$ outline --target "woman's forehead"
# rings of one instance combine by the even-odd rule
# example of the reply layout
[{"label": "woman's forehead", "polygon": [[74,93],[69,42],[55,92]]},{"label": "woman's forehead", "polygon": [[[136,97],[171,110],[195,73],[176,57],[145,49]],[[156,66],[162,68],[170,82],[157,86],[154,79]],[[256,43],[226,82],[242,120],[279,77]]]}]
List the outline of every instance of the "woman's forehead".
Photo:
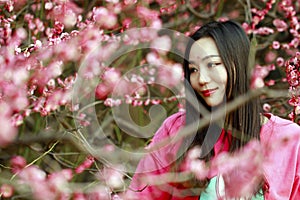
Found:
[{"label": "woman's forehead", "polygon": [[192,60],[198,60],[196,61],[203,60],[204,60],[208,58],[219,57],[220,57],[219,54],[217,47],[214,40],[211,38],[202,38],[194,42],[194,43],[191,48],[189,57],[191,61]]}]

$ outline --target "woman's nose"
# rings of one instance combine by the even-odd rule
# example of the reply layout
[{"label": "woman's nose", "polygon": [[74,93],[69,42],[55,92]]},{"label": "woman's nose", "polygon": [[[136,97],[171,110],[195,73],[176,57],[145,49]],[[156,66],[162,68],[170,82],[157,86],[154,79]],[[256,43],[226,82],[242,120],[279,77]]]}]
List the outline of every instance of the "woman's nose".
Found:
[{"label": "woman's nose", "polygon": [[204,85],[208,83],[210,81],[210,77],[209,76],[206,72],[202,70],[202,72],[199,72],[199,80],[198,80],[200,85]]}]

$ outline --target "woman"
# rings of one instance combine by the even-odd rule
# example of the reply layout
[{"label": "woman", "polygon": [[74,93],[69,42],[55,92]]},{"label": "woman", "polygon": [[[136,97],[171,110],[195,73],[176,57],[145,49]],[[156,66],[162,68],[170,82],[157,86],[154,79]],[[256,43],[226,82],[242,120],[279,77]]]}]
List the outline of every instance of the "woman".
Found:
[{"label": "woman", "polygon": [[[188,179],[175,174],[181,172],[186,163],[187,152],[195,147],[201,147],[198,158],[207,165],[211,165],[212,161],[224,152],[232,153],[241,150],[254,140],[259,140],[262,147],[269,147],[287,138],[294,138],[287,141],[286,145],[281,145],[270,148],[263,155],[268,157],[267,162],[262,163],[262,176],[253,182],[251,193],[235,196],[239,199],[300,199],[300,182],[299,177],[300,173],[299,164],[300,156],[299,152],[300,144],[299,140],[300,128],[297,124],[270,114],[261,115],[261,108],[258,98],[248,101],[231,112],[227,113],[223,119],[214,120],[208,125],[204,127],[199,127],[195,133],[179,141],[152,152],[141,160],[132,181],[127,194],[128,199],[209,199],[221,199],[232,197],[226,194],[226,189],[236,183],[228,181],[218,170],[203,171],[204,177],[192,177]],[[163,139],[172,138],[187,126],[193,125],[194,121],[205,117],[202,111],[198,112],[189,100],[193,98],[190,94],[196,93],[199,104],[204,106],[209,112],[222,108],[225,104],[246,93],[250,90],[250,84],[248,72],[249,40],[240,25],[232,21],[225,22],[211,22],[203,26],[191,36],[191,41],[187,46],[184,67],[185,78],[188,83],[186,87],[186,96],[187,100],[185,112],[179,112],[167,118],[155,135],[149,148],[153,147]]]}]

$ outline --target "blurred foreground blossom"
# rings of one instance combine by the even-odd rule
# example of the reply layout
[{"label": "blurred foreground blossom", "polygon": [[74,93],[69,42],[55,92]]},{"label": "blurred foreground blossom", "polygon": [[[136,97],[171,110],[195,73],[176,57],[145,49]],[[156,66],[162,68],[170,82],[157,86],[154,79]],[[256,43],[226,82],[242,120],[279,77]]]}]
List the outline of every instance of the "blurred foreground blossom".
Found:
[{"label": "blurred foreground blossom", "polygon": [[3,196],[5,198],[9,198],[13,195],[14,189],[12,185],[7,184],[3,184],[2,186],[1,184],[0,191],[1,196]]},{"label": "blurred foreground blossom", "polygon": [[271,72],[269,71],[275,70],[274,65],[270,65],[266,66],[256,65],[254,70],[252,74],[251,83],[251,88],[255,89],[256,88],[261,88],[265,86],[264,78]]},{"label": "blurred foreground blossom", "polygon": [[0,122],[1,126],[0,135],[0,147],[4,147],[11,143],[15,138],[17,135],[17,128],[12,125],[11,118],[10,119],[11,113],[12,111],[10,106],[8,104],[1,102],[0,103]]},{"label": "blurred foreground blossom", "polygon": [[246,197],[250,197],[257,192],[259,186],[263,179],[263,158],[264,158],[261,144],[257,141],[253,140],[248,143],[243,149],[233,154],[234,155],[221,154],[212,161],[212,165],[211,170],[215,170],[223,177],[225,185],[225,191],[226,197],[231,198]]}]

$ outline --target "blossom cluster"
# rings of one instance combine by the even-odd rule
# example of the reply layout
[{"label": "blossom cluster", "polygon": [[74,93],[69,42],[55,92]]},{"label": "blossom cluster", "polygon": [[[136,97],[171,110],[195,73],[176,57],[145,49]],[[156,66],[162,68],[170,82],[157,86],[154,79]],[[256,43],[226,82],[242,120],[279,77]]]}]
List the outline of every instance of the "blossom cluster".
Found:
[{"label": "blossom cluster", "polygon": [[287,80],[288,82],[290,87],[289,88],[290,97],[289,102],[290,105],[293,106],[293,110],[289,115],[290,119],[295,122],[296,116],[300,114],[300,72],[299,74],[300,68],[300,52],[297,52],[295,56],[289,59],[285,64],[287,76]]},{"label": "blossom cluster", "polygon": [[[217,192],[220,196],[217,197],[220,199],[231,199],[250,198],[254,195],[262,195],[262,192],[267,192],[271,188],[264,175],[264,170],[269,167],[274,165],[278,161],[274,158],[275,152],[279,149],[283,149],[288,145],[292,145],[299,140],[300,134],[294,134],[289,136],[274,138],[270,142],[269,138],[262,139],[261,141],[254,139],[250,140],[244,147],[232,153],[224,151],[216,155],[210,162],[206,163],[198,158],[201,152],[200,147],[195,147],[189,151],[185,162],[184,169],[192,173],[199,180],[203,180],[206,178],[216,174],[219,179],[216,186]],[[225,188],[219,187],[223,183]]]},{"label": "blossom cluster", "polygon": [[[49,200],[54,199],[72,199],[76,200],[85,199],[110,199],[111,193],[111,189],[103,184],[101,186],[100,184],[93,187],[88,190],[83,189],[80,184],[76,185],[71,185],[71,180],[80,174],[87,170],[94,164],[95,160],[92,156],[88,156],[84,161],[73,170],[69,169],[64,169],[48,174],[36,165],[28,164],[24,158],[20,156],[14,156],[10,161],[11,169],[12,173],[16,175],[17,183],[23,187],[13,188],[13,185],[7,184],[3,184],[1,188],[1,192],[2,196],[6,198],[11,197],[16,190],[19,192],[26,192],[30,189],[33,193],[33,198],[38,200],[41,199],[45,199],[46,196]],[[118,187],[112,184],[118,184],[123,181],[118,181],[124,176],[117,171],[111,168],[105,168],[99,172],[99,180],[105,181],[109,181],[112,183],[109,185]],[[101,175],[100,174],[105,174],[105,177]]]}]

